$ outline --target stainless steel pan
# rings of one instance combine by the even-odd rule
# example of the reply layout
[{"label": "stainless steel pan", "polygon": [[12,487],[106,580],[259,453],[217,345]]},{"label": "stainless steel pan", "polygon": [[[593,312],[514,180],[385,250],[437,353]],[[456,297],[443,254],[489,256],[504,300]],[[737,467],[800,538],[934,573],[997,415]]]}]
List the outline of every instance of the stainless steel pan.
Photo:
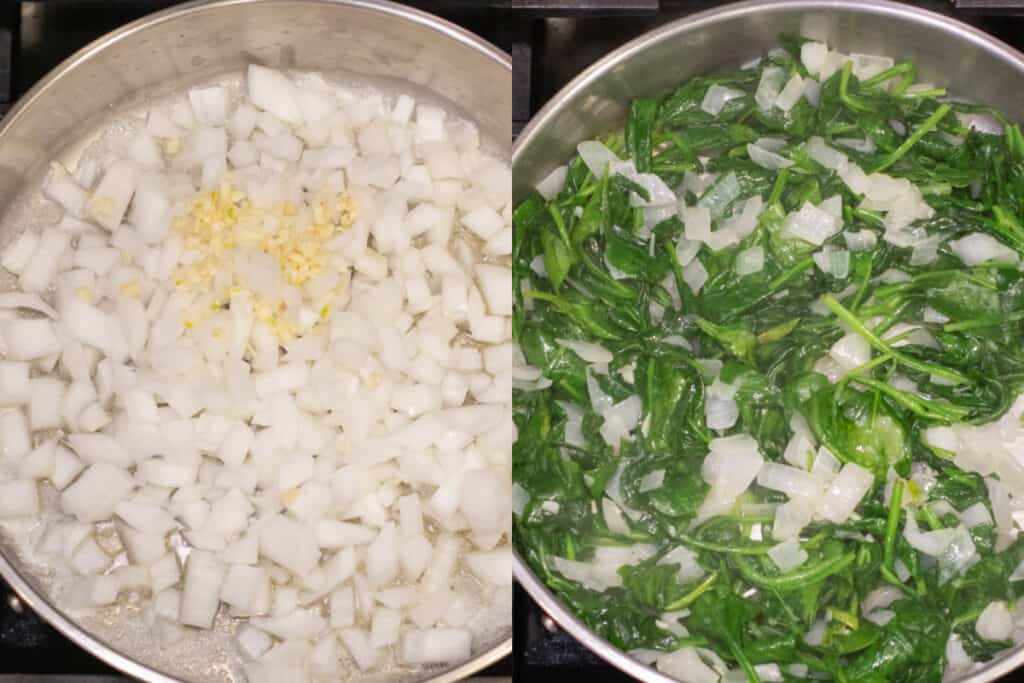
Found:
[{"label": "stainless steel pan", "polygon": [[[917,62],[920,79],[946,87],[956,96],[997,106],[1012,119],[1024,119],[1024,54],[963,23],[907,5],[879,0],[752,0],[689,16],[654,30],[604,57],[563,88],[533,119],[517,139],[513,151],[513,198],[518,202],[554,168],[566,162],[580,141],[623,125],[630,98],[660,94],[688,77],[737,66],[776,47],[779,33],[796,31],[829,43],[840,51],[885,55]],[[537,602],[562,628],[611,664],[639,680],[668,683],[674,680],[636,661],[600,637],[575,617],[515,554],[515,576]],[[1024,663],[1024,648],[1019,647],[959,680],[980,683],[997,679]]]},{"label": "stainless steel pan", "polygon": [[[150,16],[122,27],[80,50],[43,79],[17,103],[0,125],[0,206],[6,210],[15,203],[20,191],[36,182],[51,158],[71,159],[86,139],[118,110],[242,68],[252,62],[278,67],[319,71],[357,82],[384,83],[431,93],[480,126],[483,137],[506,156],[511,142],[511,64],[510,57],[485,41],[437,17],[393,3],[370,0],[224,0],[208,3],[189,3]],[[135,678],[164,683],[181,680],[163,671],[122,635],[128,630],[115,621],[98,630],[71,619],[54,603],[44,582],[24,565],[12,545],[0,535],[0,575],[15,589],[22,601],[82,648]],[[402,678],[445,683],[463,679],[511,652],[511,628],[492,643],[484,644],[472,660],[446,670]],[[187,647],[180,650],[190,662],[187,669],[205,678],[223,674],[223,662],[204,661],[207,650]],[[9,240],[10,234],[0,234],[0,244]],[[195,634],[197,644],[205,635]]]}]

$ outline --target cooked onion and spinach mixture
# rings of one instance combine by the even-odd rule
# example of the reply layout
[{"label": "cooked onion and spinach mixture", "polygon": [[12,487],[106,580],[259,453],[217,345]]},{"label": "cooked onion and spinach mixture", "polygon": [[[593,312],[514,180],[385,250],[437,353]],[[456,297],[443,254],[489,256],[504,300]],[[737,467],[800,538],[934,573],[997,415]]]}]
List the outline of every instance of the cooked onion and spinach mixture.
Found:
[{"label": "cooked onion and spinach mixture", "polygon": [[1020,335],[1024,311],[1024,134],[989,107],[952,101],[943,88],[918,81],[915,64],[870,55],[845,55],[801,37],[783,36],[780,48],[737,71],[692,78],[664,96],[633,100],[624,131],[578,145],[578,154],[523,199],[514,212],[514,331],[521,353],[513,397],[518,437],[513,454],[514,542],[535,573],[594,631],[643,662],[683,681],[939,681],[979,666],[1024,639],[1024,546],[1014,522],[1024,521],[1024,348]]}]

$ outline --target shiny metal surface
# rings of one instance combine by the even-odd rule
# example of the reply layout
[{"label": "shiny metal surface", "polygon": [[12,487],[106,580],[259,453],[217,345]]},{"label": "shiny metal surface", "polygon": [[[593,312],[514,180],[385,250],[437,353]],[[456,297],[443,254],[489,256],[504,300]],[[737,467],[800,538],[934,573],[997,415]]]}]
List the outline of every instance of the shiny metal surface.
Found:
[{"label": "shiny metal surface", "polygon": [[[1011,120],[1024,118],[1024,54],[971,27],[938,14],[883,0],[753,0],[699,13],[665,25],[629,43],[595,63],[560,91],[532,120],[517,139],[513,151],[513,200],[519,201],[554,168],[566,162],[580,141],[623,125],[630,97],[659,94],[689,77],[739,65],[776,46],[779,33],[797,31],[816,39],[825,40],[843,52],[877,53],[917,62],[919,79],[947,87],[956,96],[991,104],[1006,112]],[[675,680],[637,662],[591,631],[548,590],[516,552],[514,574],[535,601],[570,634],[609,663],[639,680],[661,683]],[[955,680],[973,683],[992,681],[1024,664],[1024,649],[1017,648],[968,675]]]},{"label": "shiny metal surface", "polygon": [[[511,59],[491,44],[437,17],[394,3],[377,0],[222,0],[187,3],[136,21],[110,33],[77,52],[35,85],[4,118],[0,133],[0,206],[9,207],[25,184],[38,176],[47,162],[126,103],[173,92],[183,86],[242,69],[247,63],[345,74],[410,84],[439,95],[479,125],[483,137],[506,151],[511,143]],[[0,543],[0,573],[25,604],[83,649],[133,677],[155,683],[179,681],[132,658],[134,653],[89,633],[51,602],[39,581],[17,563],[13,550]],[[444,671],[425,673],[419,680],[448,683],[463,679],[511,653],[512,643],[510,633],[466,662]]]}]

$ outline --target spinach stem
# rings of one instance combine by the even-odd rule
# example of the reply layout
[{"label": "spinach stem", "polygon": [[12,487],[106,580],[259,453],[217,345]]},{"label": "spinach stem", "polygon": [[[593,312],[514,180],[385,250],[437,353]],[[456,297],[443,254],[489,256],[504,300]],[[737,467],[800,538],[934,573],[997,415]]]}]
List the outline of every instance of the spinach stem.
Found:
[{"label": "spinach stem", "polygon": [[718,572],[712,572],[691,591],[681,598],[671,603],[665,607],[665,611],[674,611],[684,609],[688,607],[702,595],[713,587],[718,577]]},{"label": "spinach stem", "polygon": [[553,204],[549,204],[549,211],[563,241],[567,247],[571,248],[571,241],[561,211]]},{"label": "spinach stem", "polygon": [[886,532],[883,556],[883,568],[895,578],[895,547],[899,526],[904,488],[903,479],[897,478],[893,486],[886,523]]},{"label": "spinach stem", "polygon": [[753,584],[766,588],[773,588],[781,590],[791,589],[822,581],[831,576],[844,570],[856,560],[856,552],[852,551],[779,576],[769,576],[755,569],[750,560],[742,556],[734,556],[733,560],[742,575]]},{"label": "spinach stem", "polygon": [[951,109],[951,104],[945,103],[938,107],[932,115],[927,119],[895,150],[886,157],[881,164],[872,169],[872,173],[877,173],[886,169],[901,158],[925,135],[933,130]]},{"label": "spinach stem", "polygon": [[822,299],[823,303],[841,320],[863,337],[880,352],[891,355],[897,362],[927,374],[939,376],[956,384],[968,384],[970,380],[958,372],[917,359],[899,352],[866,328],[860,320],[844,307],[830,294],[825,294]]},{"label": "spinach stem", "polygon": [[1024,311],[1018,311],[999,317],[985,317],[952,323],[948,323],[943,326],[943,331],[948,332],[954,332],[967,331],[982,328],[998,326],[1006,323],[1019,321],[1024,318]]},{"label": "spinach stem", "polygon": [[704,550],[724,553],[732,555],[765,555],[774,545],[770,544],[735,546],[706,541],[695,538],[690,535],[684,534],[679,537],[683,544]]},{"label": "spinach stem", "polygon": [[846,60],[843,65],[840,76],[839,95],[842,102],[849,108],[855,111],[860,112],[870,111],[870,107],[859,101],[859,99],[849,93],[849,81],[852,71],[852,61]]}]

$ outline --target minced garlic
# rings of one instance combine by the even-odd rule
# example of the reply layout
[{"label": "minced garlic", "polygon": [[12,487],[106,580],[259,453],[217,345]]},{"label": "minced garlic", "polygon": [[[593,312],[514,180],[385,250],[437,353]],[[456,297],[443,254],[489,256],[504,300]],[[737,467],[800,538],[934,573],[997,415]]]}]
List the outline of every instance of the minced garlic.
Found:
[{"label": "minced garlic", "polygon": [[[234,269],[234,256],[239,250],[264,252],[275,259],[285,283],[300,288],[329,267],[326,246],[338,233],[351,227],[355,218],[355,202],[349,193],[324,193],[310,205],[279,202],[271,207],[256,207],[243,192],[235,190],[225,178],[216,191],[199,193],[188,205],[186,211],[172,222],[173,230],[181,236],[184,249],[193,255],[189,263],[180,267],[175,274],[175,284],[179,290],[213,296],[212,311],[244,292],[252,304],[255,319],[267,324],[284,340],[299,333],[295,311],[291,316],[284,301],[254,292]],[[315,302],[320,322],[328,318],[332,307],[330,299]],[[189,315],[186,327],[192,329],[205,314]]]}]

